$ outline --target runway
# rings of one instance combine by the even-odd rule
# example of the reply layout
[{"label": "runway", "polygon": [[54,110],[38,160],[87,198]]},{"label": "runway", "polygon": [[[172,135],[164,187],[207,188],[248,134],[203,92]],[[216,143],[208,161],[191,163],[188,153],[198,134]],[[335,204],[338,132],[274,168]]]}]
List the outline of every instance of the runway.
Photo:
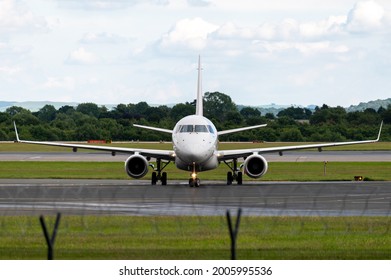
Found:
[{"label": "runway", "polygon": [[148,181],[138,180],[34,180],[0,179],[0,216],[54,214],[58,212],[69,215],[121,215],[154,216],[222,216],[229,210],[236,212],[237,208],[242,208],[243,215],[252,216],[391,216],[391,182],[248,182],[241,186],[236,185],[228,186],[223,182],[203,181],[200,188],[189,188],[186,181],[172,181],[166,186],[150,186]]},{"label": "runway", "polygon": [[[326,161],[331,162],[391,162],[391,151],[325,151],[321,152],[313,151],[290,151],[281,156],[276,153],[269,153],[262,155],[270,162],[322,162]],[[110,153],[94,152],[80,152],[76,153],[70,152],[2,152],[0,155],[0,161],[82,161],[93,162],[102,161],[111,162],[124,161],[130,156],[126,154],[119,154],[112,157]]]}]

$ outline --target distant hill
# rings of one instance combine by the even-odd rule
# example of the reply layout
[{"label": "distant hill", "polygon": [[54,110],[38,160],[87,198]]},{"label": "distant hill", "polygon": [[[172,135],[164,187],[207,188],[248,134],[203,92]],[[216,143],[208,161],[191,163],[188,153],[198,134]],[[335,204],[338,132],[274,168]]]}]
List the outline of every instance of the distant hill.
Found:
[{"label": "distant hill", "polygon": [[364,110],[369,108],[373,109],[377,111],[380,107],[382,107],[386,109],[390,104],[391,106],[391,98],[387,98],[389,99],[382,100],[378,99],[378,100],[366,102],[362,102],[357,105],[353,105],[349,107],[346,109],[348,112],[359,111],[364,111]]},{"label": "distant hill", "polygon": [[13,106],[13,105],[15,102],[0,101],[0,111],[5,111],[6,108]]},{"label": "distant hill", "polygon": [[24,108],[29,110],[33,112],[39,111],[39,109],[40,109],[46,105],[52,105],[57,109],[58,109],[63,106],[68,105],[73,106],[77,106],[78,104],[79,103],[65,102],[61,102],[41,101],[34,101],[18,102],[14,102],[0,101],[0,111],[3,112],[8,108],[14,106],[16,106]]}]

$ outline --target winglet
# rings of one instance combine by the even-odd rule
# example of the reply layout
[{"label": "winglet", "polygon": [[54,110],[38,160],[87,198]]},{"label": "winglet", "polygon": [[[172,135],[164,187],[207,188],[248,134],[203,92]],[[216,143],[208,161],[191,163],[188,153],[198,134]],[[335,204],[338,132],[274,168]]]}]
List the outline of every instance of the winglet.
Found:
[{"label": "winglet", "polygon": [[202,72],[201,63],[201,59],[199,55],[198,66],[198,76],[197,91],[196,110],[196,115],[198,115],[202,116],[203,114],[203,104],[202,85],[202,79],[201,70]]},{"label": "winglet", "polygon": [[15,121],[14,122],[14,126],[16,137],[16,142],[20,142],[20,141],[17,129]]},{"label": "winglet", "polygon": [[382,131],[383,122],[382,120],[380,127],[377,139],[375,140],[378,141],[380,140],[381,131]]}]

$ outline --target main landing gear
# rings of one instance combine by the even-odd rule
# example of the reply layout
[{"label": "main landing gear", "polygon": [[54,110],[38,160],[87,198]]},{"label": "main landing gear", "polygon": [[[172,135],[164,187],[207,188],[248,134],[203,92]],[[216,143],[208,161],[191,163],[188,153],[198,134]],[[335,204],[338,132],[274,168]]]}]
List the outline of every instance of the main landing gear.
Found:
[{"label": "main landing gear", "polygon": [[232,185],[233,181],[237,180],[236,181],[238,185],[242,185],[243,179],[243,174],[237,166],[237,159],[234,159],[232,163],[233,163],[233,166],[229,164],[225,161],[223,162],[232,170],[228,172],[227,173],[227,185]]},{"label": "main landing gear", "polygon": [[161,159],[157,159],[156,164],[157,162],[157,166],[155,169],[153,165],[151,165],[154,169],[155,170],[152,174],[151,184],[154,185],[156,185],[158,181],[161,181],[162,186],[163,185],[167,185],[167,173],[162,171],[170,162],[170,161],[162,163],[164,164],[162,168],[162,164]]}]

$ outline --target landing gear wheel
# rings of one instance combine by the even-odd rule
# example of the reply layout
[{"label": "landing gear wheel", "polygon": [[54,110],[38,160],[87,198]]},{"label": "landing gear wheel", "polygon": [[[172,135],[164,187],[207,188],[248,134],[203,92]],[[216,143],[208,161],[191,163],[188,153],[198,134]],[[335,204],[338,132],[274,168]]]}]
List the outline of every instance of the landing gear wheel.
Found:
[{"label": "landing gear wheel", "polygon": [[152,185],[156,185],[157,181],[157,176],[156,172],[153,172],[152,175],[151,183]]},{"label": "landing gear wheel", "polygon": [[231,185],[234,179],[233,176],[232,172],[227,172],[227,185]]},{"label": "landing gear wheel", "polygon": [[161,181],[162,185],[167,185],[167,173],[165,172],[163,172],[161,176]]},{"label": "landing gear wheel", "polygon": [[200,179],[198,178],[192,179],[194,178],[190,178],[189,181],[189,187],[194,187],[198,188],[200,185]]},{"label": "landing gear wheel", "polygon": [[243,173],[239,171],[237,175],[237,179],[235,180],[237,180],[237,184],[240,185],[242,185],[243,179]]}]

